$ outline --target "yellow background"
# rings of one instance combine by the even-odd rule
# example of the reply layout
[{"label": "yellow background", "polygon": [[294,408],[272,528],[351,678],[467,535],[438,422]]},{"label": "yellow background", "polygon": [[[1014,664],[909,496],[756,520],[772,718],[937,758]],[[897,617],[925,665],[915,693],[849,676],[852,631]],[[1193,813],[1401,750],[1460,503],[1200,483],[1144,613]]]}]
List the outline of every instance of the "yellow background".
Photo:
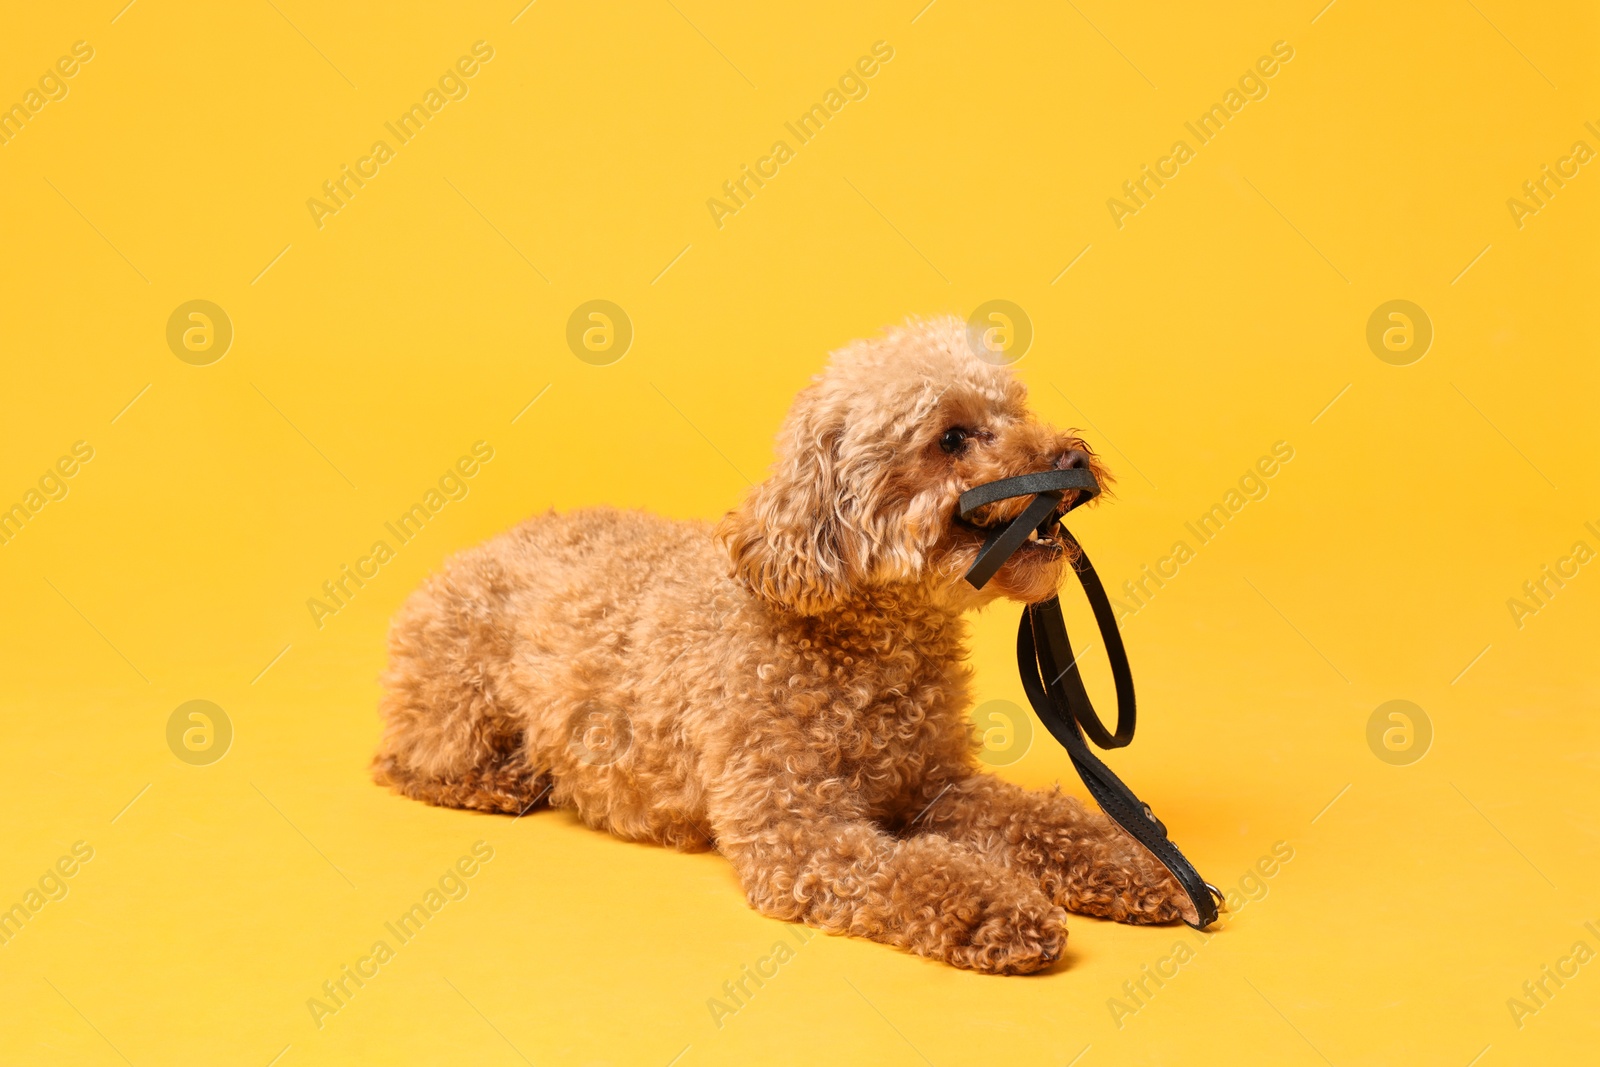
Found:
[{"label": "yellow background", "polygon": [[[22,1064],[621,1063],[1537,1064],[1592,1061],[1600,1026],[1600,963],[1591,962],[1519,1027],[1506,1003],[1600,921],[1595,650],[1600,566],[1590,564],[1519,630],[1506,602],[1600,523],[1593,301],[1600,178],[1592,162],[1519,229],[1505,203],[1600,122],[1592,7],[1504,2],[1236,4],[1226,12],[1111,3],[831,5],[483,3],[359,10],[287,0],[220,5],[109,1],[13,8],[0,41],[0,104],[20,99],[78,39],[96,54],[0,153],[6,237],[0,264],[0,507],[16,502],[79,439],[96,454],[0,553],[4,715],[0,906],[10,906],[77,840],[96,854],[0,953],[0,1062]],[[1004,979],[963,973],[860,940],[815,938],[720,1029],[706,1004],[787,931],[747,908],[724,861],[617,842],[550,811],[513,820],[429,808],[391,796],[368,781],[385,620],[439,560],[541,509],[609,502],[710,519],[762,474],[785,405],[832,348],[911,314],[966,313],[990,298],[1024,307],[1037,337],[1018,367],[1044,417],[1081,428],[1120,474],[1117,501],[1072,523],[1111,586],[1138,575],[1279,439],[1296,458],[1125,627],[1145,716],[1136,745],[1111,757],[1209,879],[1230,889],[1281,840],[1295,858],[1137,1013],[1115,1021],[1107,1002],[1190,933],[1073,919],[1067,957],[1046,976]],[[317,629],[305,604],[478,439],[495,459],[343,609]],[[305,1004],[481,838],[496,850],[470,887],[319,1030]],[[1121,230],[1105,204],[1281,39],[1295,58]],[[480,39],[495,58],[321,230],[305,205]],[[895,58],[720,230],[705,204],[881,39]],[[596,297],[625,307],[637,336],[619,363],[592,367],[565,346],[568,314]],[[236,735],[220,763],[190,767],[166,748],[167,717],[191,698],[225,708]],[[1436,337],[1419,363],[1391,367],[1366,347],[1367,316],[1397,297],[1424,307]],[[166,347],[167,317],[191,298],[224,307],[236,337],[220,362],[189,366]],[[1424,708],[1435,737],[1423,760],[1395,767],[1367,747],[1367,718],[1391,698]],[[1022,701],[1010,649],[1016,610],[1002,605],[976,624],[981,698]],[[1067,760],[1042,733],[1007,777],[1079,790]]]}]

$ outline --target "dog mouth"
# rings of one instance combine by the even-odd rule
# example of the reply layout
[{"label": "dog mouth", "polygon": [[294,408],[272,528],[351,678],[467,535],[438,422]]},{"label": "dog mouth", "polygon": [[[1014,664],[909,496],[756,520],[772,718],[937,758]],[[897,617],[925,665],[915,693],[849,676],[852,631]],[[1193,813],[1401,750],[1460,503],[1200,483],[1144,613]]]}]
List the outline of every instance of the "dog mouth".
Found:
[{"label": "dog mouth", "polygon": [[[1070,501],[1064,498],[1029,534],[1007,563],[1020,558],[1051,559],[1065,552],[1065,543],[1061,536],[1060,520],[1070,508]],[[953,525],[965,531],[981,543],[1013,521],[1018,514],[1001,514],[991,510],[992,518],[986,522],[975,521],[957,516],[953,517]]]}]

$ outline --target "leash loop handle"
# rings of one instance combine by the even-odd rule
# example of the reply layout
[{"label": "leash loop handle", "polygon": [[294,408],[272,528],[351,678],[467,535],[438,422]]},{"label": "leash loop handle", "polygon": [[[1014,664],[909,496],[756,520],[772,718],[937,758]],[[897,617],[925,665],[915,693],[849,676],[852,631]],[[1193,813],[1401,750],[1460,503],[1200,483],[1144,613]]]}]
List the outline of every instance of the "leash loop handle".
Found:
[{"label": "leash loop handle", "polygon": [[1084,468],[1071,468],[1027,474],[1003,479],[977,486],[962,493],[958,501],[958,510],[963,520],[983,506],[1013,497],[1055,491],[1077,490],[1081,493],[1073,508],[1099,494],[1100,487],[1092,472]]}]

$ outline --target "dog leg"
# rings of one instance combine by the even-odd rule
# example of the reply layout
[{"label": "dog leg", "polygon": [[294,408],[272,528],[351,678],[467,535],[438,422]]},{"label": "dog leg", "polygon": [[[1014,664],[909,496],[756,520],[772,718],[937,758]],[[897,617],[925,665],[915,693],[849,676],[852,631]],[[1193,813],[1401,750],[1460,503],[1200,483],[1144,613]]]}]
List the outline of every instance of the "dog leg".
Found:
[{"label": "dog leg", "polygon": [[1055,902],[1070,910],[1130,923],[1159,923],[1198,918],[1193,904],[1171,874],[1153,855],[1103,813],[1087,809],[1078,799],[1052,791],[1028,790],[988,774],[974,774],[923,785],[927,808],[907,829],[939,834],[974,847],[994,861],[1033,878]]},{"label": "dog leg", "polygon": [[823,818],[772,823],[745,836],[718,828],[718,848],[731,860],[752,905],[769,917],[807,923],[827,931],[870,938],[969,969],[991,973],[1027,973],[1047,967],[1059,957],[1066,939],[1065,914],[1029,879],[988,861],[972,850],[933,834],[906,840],[891,837],[865,821]]}]

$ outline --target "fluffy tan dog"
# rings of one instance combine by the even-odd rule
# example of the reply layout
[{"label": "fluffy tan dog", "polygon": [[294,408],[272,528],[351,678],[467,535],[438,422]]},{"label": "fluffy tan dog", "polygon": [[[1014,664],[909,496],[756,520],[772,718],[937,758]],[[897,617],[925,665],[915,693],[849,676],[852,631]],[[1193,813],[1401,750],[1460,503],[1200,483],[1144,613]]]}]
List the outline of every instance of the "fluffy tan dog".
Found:
[{"label": "fluffy tan dog", "polygon": [[1081,439],[1038,423],[1025,408],[1025,388],[1009,371],[975,356],[962,321],[942,318],[844,348],[796,399],[781,431],[772,475],[716,526],[601,508],[535,517],[450,561],[405,603],[392,628],[375,777],[406,795],[440,805],[519,814],[542,802],[573,809],[590,825],[632,840],[719,851],[733,864],[751,904],[766,915],[885,942],[965,968],[998,973],[1034,972],[1057,960],[1066,939],[1064,908],[1133,923],[1193,918],[1192,906],[1165,868],[1107,818],[1057,791],[1029,791],[978,769],[963,615],[1001,596],[1028,603],[1053,596],[1066,571],[1065,549],[1054,541],[1026,543],[980,593],[962,580],[987,532],[1024,508],[1027,498],[996,502],[971,525],[955,515],[961,491],[984,482],[1054,467],[1088,466],[1104,481],[1101,465]]}]

